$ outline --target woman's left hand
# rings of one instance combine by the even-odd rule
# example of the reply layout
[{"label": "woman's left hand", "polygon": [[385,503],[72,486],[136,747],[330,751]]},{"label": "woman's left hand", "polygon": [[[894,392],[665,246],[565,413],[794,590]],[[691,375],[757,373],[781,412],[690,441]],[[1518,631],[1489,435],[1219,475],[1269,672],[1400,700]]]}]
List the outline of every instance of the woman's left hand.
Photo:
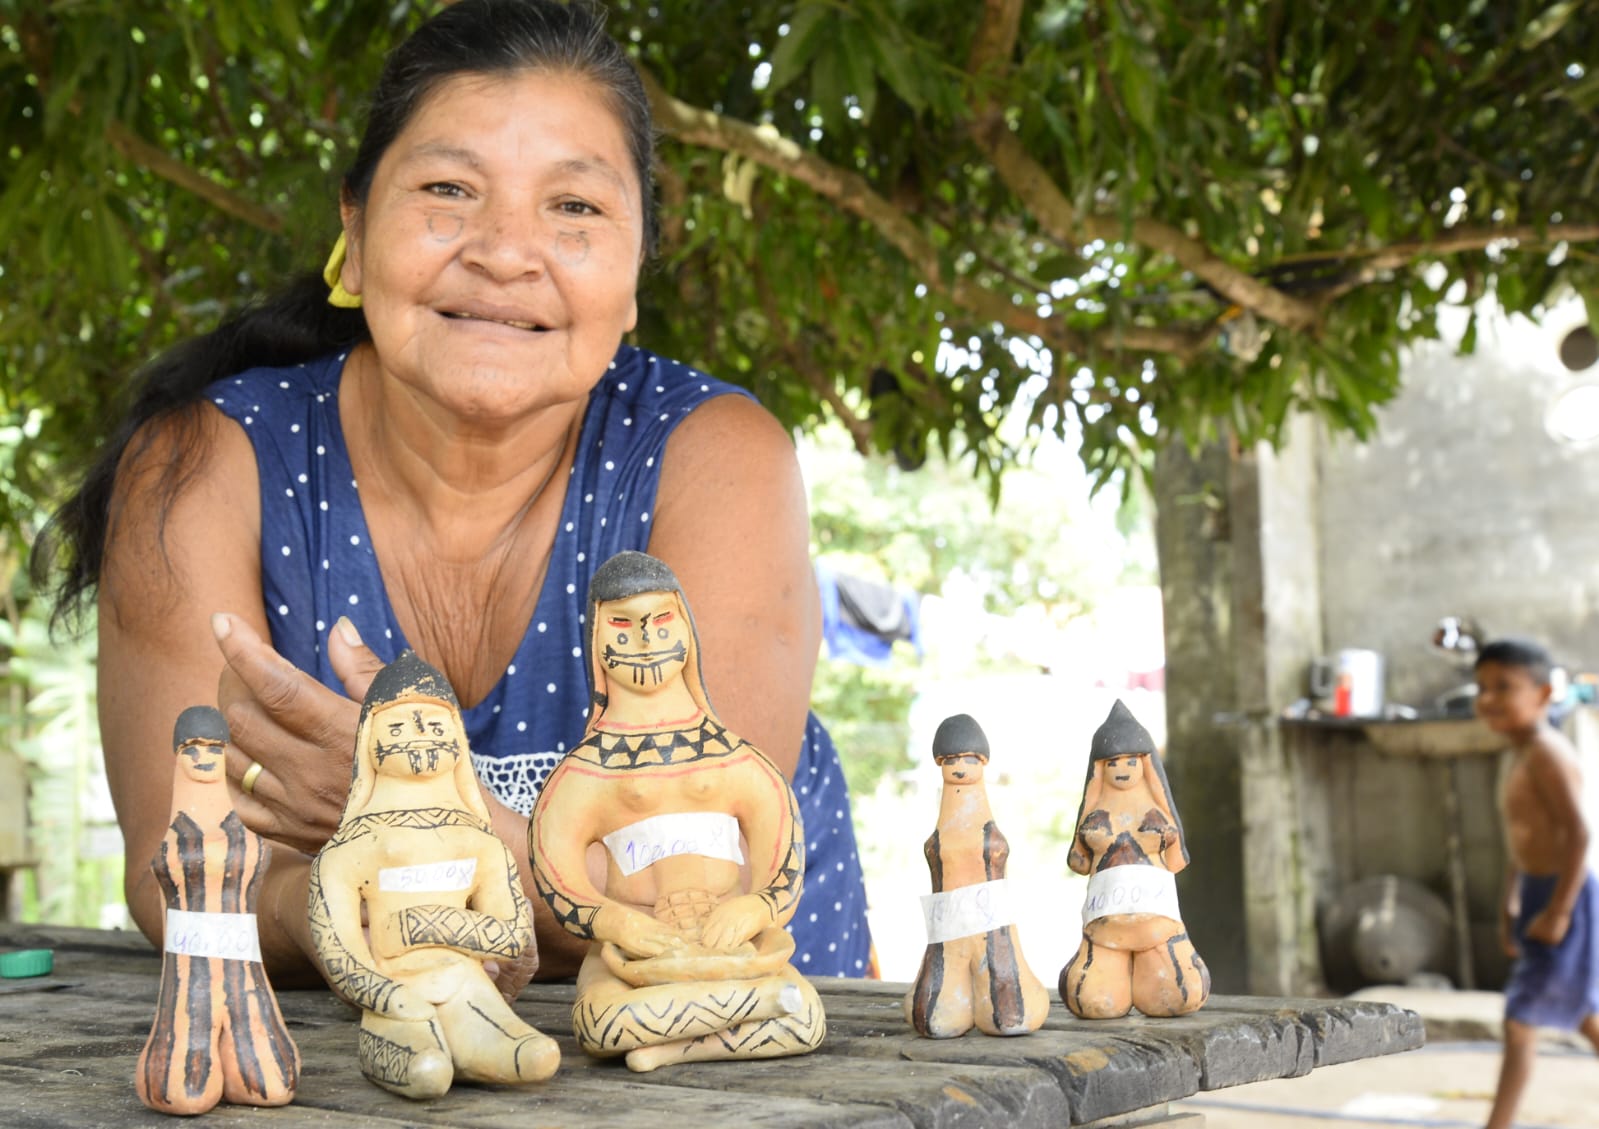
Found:
[{"label": "woman's left hand", "polygon": [[[385,664],[363,644],[346,619],[334,625],[327,642],[330,660],[349,697],[336,694],[280,656],[247,622],[235,615],[217,613],[211,623],[226,664],[219,679],[218,703],[231,733],[226,772],[234,805],[246,826],[269,839],[308,854],[315,854],[336,831],[350,786],[352,756],[362,697],[373,676]],[[262,765],[247,793],[239,783],[252,764]]]}]

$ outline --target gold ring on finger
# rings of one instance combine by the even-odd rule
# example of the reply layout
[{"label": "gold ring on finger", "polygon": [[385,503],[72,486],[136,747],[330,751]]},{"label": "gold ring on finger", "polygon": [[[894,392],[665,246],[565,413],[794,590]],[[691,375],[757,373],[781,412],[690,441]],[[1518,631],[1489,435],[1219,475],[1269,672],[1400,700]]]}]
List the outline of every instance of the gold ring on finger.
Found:
[{"label": "gold ring on finger", "polygon": [[253,762],[244,773],[240,781],[240,787],[242,792],[247,795],[252,795],[258,779],[263,771],[263,765],[259,762]]}]

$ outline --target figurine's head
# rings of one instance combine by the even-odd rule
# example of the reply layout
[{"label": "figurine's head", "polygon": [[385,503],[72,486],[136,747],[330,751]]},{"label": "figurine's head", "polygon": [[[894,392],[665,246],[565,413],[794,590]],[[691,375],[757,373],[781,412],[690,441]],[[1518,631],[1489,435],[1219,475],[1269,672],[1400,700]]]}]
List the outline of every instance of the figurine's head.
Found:
[{"label": "figurine's head", "polygon": [[1081,825],[1085,812],[1092,811],[1111,799],[1107,792],[1136,800],[1147,795],[1148,802],[1157,807],[1176,828],[1184,865],[1189,858],[1179,816],[1170,798],[1170,791],[1160,755],[1152,737],[1121,701],[1117,700],[1092,739],[1083,796],[1076,823]]},{"label": "figurine's head", "polygon": [[589,667],[593,706],[589,720],[591,728],[610,703],[614,691],[643,696],[653,695],[681,678],[696,704],[705,714],[714,716],[703,683],[696,630],[678,580],[667,565],[646,553],[628,550],[612,556],[595,573],[589,585]]},{"label": "figurine's head", "polygon": [[218,710],[209,706],[194,706],[186,709],[179,715],[174,730],[174,750],[183,776],[197,783],[221,783],[224,779],[224,758],[230,734],[224,718]]},{"label": "figurine's head", "polygon": [[490,817],[478,785],[456,695],[443,675],[408,649],[375,675],[363,702],[352,762],[352,780],[345,817],[364,813],[380,776],[420,779],[451,776],[461,807],[486,820]]},{"label": "figurine's head", "polygon": [[991,757],[987,737],[975,719],[964,713],[945,718],[935,733],[932,745],[934,761],[940,766],[944,782],[953,785],[970,785],[983,781],[985,765]]}]

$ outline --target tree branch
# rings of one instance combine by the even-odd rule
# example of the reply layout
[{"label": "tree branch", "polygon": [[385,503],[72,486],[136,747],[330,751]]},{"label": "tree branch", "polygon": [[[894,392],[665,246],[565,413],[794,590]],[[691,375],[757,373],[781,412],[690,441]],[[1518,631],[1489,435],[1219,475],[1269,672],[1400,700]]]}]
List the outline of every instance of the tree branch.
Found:
[{"label": "tree branch", "polygon": [[1549,247],[1561,242],[1572,244],[1599,241],[1599,224],[1552,224],[1540,228],[1530,225],[1502,228],[1484,228],[1462,229],[1434,239],[1393,244],[1368,250],[1354,250],[1347,253],[1345,260],[1360,263],[1345,282],[1326,291],[1321,298],[1323,306],[1354,290],[1373,281],[1380,275],[1422,258],[1484,250],[1492,244],[1506,242],[1530,249]]},{"label": "tree branch", "polygon": [[974,37],[967,65],[967,74],[980,80],[990,68],[1000,71],[1006,70],[1018,36],[1023,5],[1022,0],[985,0],[983,16]]},{"label": "tree branch", "polygon": [[114,121],[106,128],[106,140],[126,159],[182,189],[200,197],[218,209],[270,234],[281,234],[284,229],[284,220],[275,213],[246,199],[217,183],[138,136],[122,123]]}]

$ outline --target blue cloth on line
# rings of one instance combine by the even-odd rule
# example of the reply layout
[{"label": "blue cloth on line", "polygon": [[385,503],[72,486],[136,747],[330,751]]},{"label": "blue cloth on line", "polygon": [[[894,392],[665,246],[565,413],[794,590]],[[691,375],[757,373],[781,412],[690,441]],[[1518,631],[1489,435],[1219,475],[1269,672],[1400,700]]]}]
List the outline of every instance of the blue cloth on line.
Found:
[{"label": "blue cloth on line", "polygon": [[1599,881],[1589,872],[1579,893],[1567,934],[1559,945],[1552,946],[1526,937],[1526,928],[1535,916],[1549,904],[1559,879],[1555,876],[1520,876],[1520,908],[1513,931],[1521,954],[1513,964],[1505,990],[1505,1016],[1529,1026],[1576,1030],[1588,1015],[1599,1013]]},{"label": "blue cloth on line", "polygon": [[[589,708],[584,627],[589,579],[598,566],[621,549],[647,550],[662,456],[673,429],[691,410],[717,395],[749,393],[647,351],[623,346],[590,396],[548,569],[527,633],[501,679],[484,699],[463,712],[477,775],[503,803],[529,814],[543,781],[567,751],[581,740]],[[339,418],[338,396],[343,354],[290,367],[254,369],[214,384],[207,394],[225,414],[243,426],[255,450],[260,477],[262,584],[273,645],[283,656],[330,688],[343,693],[321,643],[338,616],[347,615],[370,647],[387,662],[409,645],[390,605],[363,513]],[[796,938],[795,965],[807,975],[865,976],[871,959],[865,892],[844,776],[836,749],[821,722],[809,716],[794,784],[808,845],[802,898],[789,928]]]}]

